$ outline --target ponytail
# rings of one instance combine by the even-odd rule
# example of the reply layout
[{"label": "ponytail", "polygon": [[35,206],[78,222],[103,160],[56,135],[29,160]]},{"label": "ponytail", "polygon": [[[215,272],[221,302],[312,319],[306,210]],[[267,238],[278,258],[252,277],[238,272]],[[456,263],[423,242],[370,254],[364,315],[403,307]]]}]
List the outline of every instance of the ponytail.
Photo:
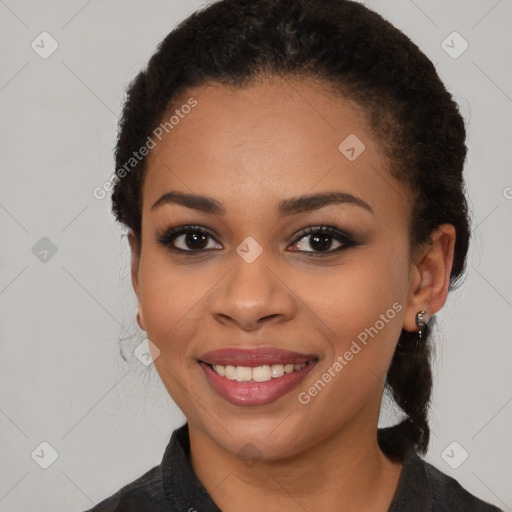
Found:
[{"label": "ponytail", "polygon": [[406,452],[412,450],[425,454],[427,450],[430,436],[430,429],[428,423],[428,416],[432,387],[432,375],[430,359],[431,351],[429,342],[430,332],[434,319],[430,319],[430,326],[424,327],[422,336],[420,339],[417,332],[410,332],[403,330],[387,373],[386,384],[390,390],[394,400],[407,416],[398,425],[378,430],[378,442],[383,451],[391,458],[395,460],[402,460]]}]

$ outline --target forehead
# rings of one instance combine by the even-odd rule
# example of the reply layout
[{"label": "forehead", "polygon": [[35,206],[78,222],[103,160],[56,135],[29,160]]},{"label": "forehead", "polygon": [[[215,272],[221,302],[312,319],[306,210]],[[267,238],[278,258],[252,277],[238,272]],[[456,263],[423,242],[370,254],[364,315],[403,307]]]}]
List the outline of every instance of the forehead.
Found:
[{"label": "forehead", "polygon": [[161,195],[170,189],[216,197],[223,203],[235,206],[252,202],[254,207],[267,206],[284,198],[303,194],[307,192],[335,189],[358,195],[378,209],[403,196],[401,185],[392,178],[388,169],[388,160],[383,154],[379,142],[368,126],[365,109],[330,91],[318,81],[274,79],[260,82],[241,88],[214,84],[189,90],[173,103],[173,109],[162,118],[164,123],[174,116],[172,128],[168,127],[149,155],[143,193],[143,209],[148,210]]}]

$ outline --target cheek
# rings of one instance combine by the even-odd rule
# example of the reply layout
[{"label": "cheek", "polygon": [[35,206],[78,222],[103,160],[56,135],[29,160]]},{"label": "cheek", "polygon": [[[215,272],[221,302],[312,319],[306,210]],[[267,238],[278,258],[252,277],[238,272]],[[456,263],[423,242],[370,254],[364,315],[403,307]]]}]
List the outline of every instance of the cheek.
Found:
[{"label": "cheek", "polygon": [[[308,283],[303,278],[300,293],[319,321],[318,325],[323,326],[322,331],[325,335],[325,359],[322,363],[321,372],[335,374],[333,389],[339,386],[340,392],[330,399],[338,400],[346,406],[351,402],[355,406],[363,400],[371,388],[381,383],[384,379],[401,332],[407,296],[408,268],[407,261],[408,253],[404,246],[404,251],[386,254],[385,250],[367,251],[363,257],[358,258],[330,273],[329,279],[324,279],[313,295],[309,290],[314,290],[312,281]],[[350,389],[350,397],[342,390]]]},{"label": "cheek", "polygon": [[204,315],[203,307],[208,293],[214,286],[217,280],[212,275],[209,284],[208,273],[203,272],[199,273],[183,266],[173,265],[163,257],[159,256],[141,261],[140,273],[142,296],[141,303],[147,330],[147,336],[158,346],[163,356],[168,355],[173,357],[164,357],[168,364],[177,365],[190,363],[191,347],[187,340],[193,339]]},{"label": "cheek", "polygon": [[407,296],[408,271],[407,260],[407,251],[388,253],[382,250],[368,248],[364,253],[362,252],[339,267],[332,267],[326,278],[318,278],[305,277],[296,281],[300,289],[300,294],[313,312],[326,326],[323,330],[332,342],[337,351],[341,350],[361,333],[363,338],[368,329],[378,328],[380,338],[396,341],[401,329],[402,312],[405,308]]},{"label": "cheek", "polygon": [[[174,401],[189,419],[200,420],[196,406],[200,395],[200,384],[203,380],[199,366],[196,364],[193,340],[197,338],[205,317],[203,309],[208,293],[219,279],[204,272],[193,271],[177,265],[172,265],[163,257],[158,255],[141,262],[140,275],[142,282],[142,297],[141,301],[148,337],[158,348],[160,352],[154,363],[156,369],[163,384]],[[190,398],[196,396],[195,400]]]},{"label": "cheek", "polygon": [[[327,431],[354,416],[360,411],[378,411],[382,390],[390,363],[401,331],[404,306],[389,290],[376,288],[370,285],[371,281],[358,282],[354,275],[353,277],[344,281],[348,288],[340,288],[333,279],[325,292],[331,299],[316,310],[319,317],[329,328],[329,336],[326,340],[324,358],[320,363],[314,377],[298,390],[299,407],[311,413],[307,421],[315,424],[318,429]],[[326,416],[324,411],[331,411]],[[372,283],[377,285],[378,279]]]}]

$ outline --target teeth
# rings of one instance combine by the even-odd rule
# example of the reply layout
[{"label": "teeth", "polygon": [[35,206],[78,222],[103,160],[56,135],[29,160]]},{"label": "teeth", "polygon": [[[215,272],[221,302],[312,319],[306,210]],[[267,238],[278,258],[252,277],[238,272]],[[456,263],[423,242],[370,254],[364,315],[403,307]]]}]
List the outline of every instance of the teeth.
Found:
[{"label": "teeth", "polygon": [[274,365],[268,365],[253,367],[213,365],[213,368],[215,372],[229,380],[235,380],[241,382],[253,381],[258,382],[263,382],[271,380],[273,378],[278,378],[284,375],[303,368],[307,363],[295,364],[290,364],[292,363],[284,365],[280,364]]},{"label": "teeth", "polygon": [[236,367],[232,366],[226,366],[225,369],[225,377],[229,379],[230,380],[235,380],[236,372]]},{"label": "teeth", "polygon": [[266,366],[261,366],[253,368],[250,372],[251,375],[253,380],[257,382],[262,382],[267,381],[271,379],[271,367],[268,365],[264,365]]},{"label": "teeth", "polygon": [[247,381],[251,380],[252,374],[252,369],[249,367],[236,366],[236,370],[235,379],[238,381]]},{"label": "teeth", "polygon": [[285,372],[284,366],[282,365],[272,365],[271,368],[271,377],[275,378],[283,376]]}]

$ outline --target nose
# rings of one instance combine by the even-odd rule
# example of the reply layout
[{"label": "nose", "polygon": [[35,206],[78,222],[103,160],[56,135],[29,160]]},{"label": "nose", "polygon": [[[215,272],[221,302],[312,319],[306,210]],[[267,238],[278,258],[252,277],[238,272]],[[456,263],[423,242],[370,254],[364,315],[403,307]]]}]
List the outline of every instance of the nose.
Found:
[{"label": "nose", "polygon": [[212,298],[210,305],[212,314],[215,320],[222,324],[235,326],[239,329],[246,331],[258,330],[271,322],[275,323],[282,322],[292,319],[296,312],[296,301],[291,287],[286,278],[287,273],[277,264],[271,262],[264,252],[256,259],[249,264],[235,253],[232,268],[221,282],[216,294]]}]

